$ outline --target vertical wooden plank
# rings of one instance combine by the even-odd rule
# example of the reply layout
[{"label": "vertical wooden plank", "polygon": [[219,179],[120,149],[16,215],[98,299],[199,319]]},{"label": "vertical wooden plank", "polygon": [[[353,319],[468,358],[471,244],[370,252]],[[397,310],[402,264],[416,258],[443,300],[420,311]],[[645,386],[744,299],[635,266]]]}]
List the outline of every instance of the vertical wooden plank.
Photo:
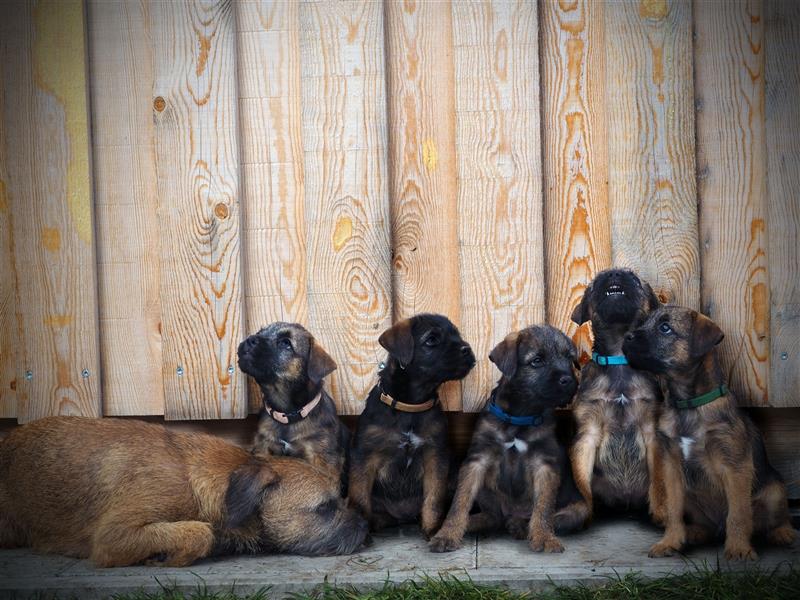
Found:
[{"label": "vertical wooden plank", "polygon": [[[238,74],[241,144],[243,215],[243,258],[247,331],[252,332],[273,321],[282,320],[304,323],[308,322],[303,157],[300,70],[299,3],[282,0],[246,0],[237,4]],[[257,411],[261,404],[261,394],[253,383],[250,395],[250,410]]]},{"label": "vertical wooden plank", "polygon": [[376,341],[381,331],[390,325],[391,303],[389,217],[386,166],[386,112],[383,23],[383,4],[375,0],[357,1],[347,0],[340,2],[306,1],[300,5],[303,121],[306,227],[308,250],[308,306],[310,327],[337,361],[338,368],[329,379],[341,412],[359,414],[368,391],[375,382],[377,365],[383,354]]},{"label": "vertical wooden plank", "polygon": [[694,118],[692,79],[691,6],[689,0],[627,0],[606,3],[607,85],[609,181],[613,264],[634,268],[659,291],[677,303],[697,308],[700,298],[700,280],[695,176]]},{"label": "vertical wooden plank", "polygon": [[585,289],[597,272],[611,265],[611,241],[608,202],[608,168],[605,102],[605,16],[603,3],[581,0],[571,3],[545,0],[540,3],[541,17],[543,148],[546,294],[547,321],[569,334],[575,342],[584,361],[590,359],[592,346],[589,323],[577,327],[569,318],[580,300]]},{"label": "vertical wooden plank", "polygon": [[[389,195],[391,200],[393,305],[394,320],[398,320],[420,312],[438,312],[446,315],[458,325],[460,321],[458,218],[457,212],[452,27],[450,1],[435,2],[386,2],[387,89],[389,128]],[[443,403],[450,411],[461,408],[461,387],[459,382],[450,382],[444,386],[440,395]]]},{"label": "vertical wooden plank", "polygon": [[79,0],[60,0],[34,2],[5,2],[0,9],[4,102],[4,137],[7,168],[6,194],[13,224],[14,256],[17,279],[17,310],[21,332],[18,373],[31,372],[17,382],[17,418],[22,422],[53,414],[100,415],[100,399],[96,287],[86,75],[86,51],[83,3]]},{"label": "vertical wooden plank", "polygon": [[166,419],[199,419],[242,418],[248,413],[243,377],[235,366],[243,316],[239,237],[240,222],[238,120],[236,93],[236,29],[233,3],[226,0],[208,2],[189,0],[182,2],[159,2],[151,4],[151,27],[155,60],[153,97],[158,189],[161,207],[161,298],[163,325],[163,367]]},{"label": "vertical wooden plank", "polygon": [[800,230],[800,139],[800,60],[800,3],[789,0],[766,0],[765,12],[766,108],[768,237],[770,297],[770,363],[769,404],[773,406],[800,406],[800,240],[797,235]]},{"label": "vertical wooden plank", "polygon": [[[16,272],[14,266],[14,247],[10,200],[7,191],[9,175],[7,168],[5,120],[0,117],[0,271],[3,275],[0,279],[0,418],[12,418],[16,416],[16,404],[18,332],[16,309]],[[5,115],[6,93],[0,93],[0,116]],[[4,63],[0,61],[0,81],[5,82],[4,72],[6,68]],[[5,35],[0,41],[0,46],[5,46]],[[0,52],[5,57],[7,49],[3,48]]]},{"label": "vertical wooden plank", "polygon": [[721,359],[732,387],[740,396],[743,404],[765,405],[768,401],[770,305],[767,252],[766,147],[764,119],[764,70],[762,1],[737,0],[720,4],[700,2],[694,4],[695,33],[695,65],[697,105],[697,151],[703,269],[702,307],[722,328],[727,335],[721,346]]},{"label": "vertical wooden plank", "polygon": [[156,173],[153,121],[153,50],[149,40],[149,4],[124,0],[88,0],[88,15],[92,117],[100,336],[105,415],[161,415],[164,411],[161,342],[159,207]]},{"label": "vertical wooden plank", "polygon": [[491,348],[510,331],[544,320],[543,223],[539,105],[539,68],[537,6],[532,2],[498,0],[489,2],[453,2],[452,7],[455,56],[458,204],[462,307],[462,334],[472,344],[479,362],[462,385],[464,411],[480,411],[497,377],[497,372],[487,358]]}]

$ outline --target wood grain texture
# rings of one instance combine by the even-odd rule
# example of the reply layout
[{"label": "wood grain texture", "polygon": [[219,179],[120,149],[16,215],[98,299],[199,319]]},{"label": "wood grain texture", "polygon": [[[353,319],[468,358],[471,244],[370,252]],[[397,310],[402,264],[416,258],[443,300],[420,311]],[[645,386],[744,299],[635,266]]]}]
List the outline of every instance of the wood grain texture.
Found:
[{"label": "wood grain texture", "polygon": [[762,3],[738,0],[720,4],[700,2],[694,5],[695,32],[695,73],[697,104],[697,153],[703,276],[702,309],[722,327],[726,335],[721,345],[721,358],[731,386],[738,394],[742,404],[764,405],[768,403],[770,310],[770,288],[767,257],[766,148],[764,116],[764,67]]},{"label": "wood grain texture", "polygon": [[[7,192],[9,176],[7,168],[5,119],[1,117],[6,114],[5,93],[0,93],[0,271],[3,275],[0,279],[0,418],[16,418],[17,357],[18,345],[18,323],[16,311],[16,274],[14,262],[14,246],[10,200]],[[4,65],[0,62],[0,81],[4,81]],[[0,8],[0,18],[4,14]],[[6,49],[0,51],[5,55]]]},{"label": "wood grain texture", "polygon": [[487,359],[492,348],[510,332],[544,320],[543,223],[539,105],[539,68],[537,6],[532,2],[493,1],[489,2],[453,2],[452,7],[456,92],[456,134],[458,153],[458,216],[461,274],[461,331],[474,350],[479,362],[463,383],[463,410],[476,411],[482,408],[499,373]]},{"label": "wood grain texture", "polygon": [[[299,3],[282,0],[247,1],[237,3],[238,73],[242,178],[243,230],[243,259],[247,334],[275,320],[308,323],[306,230],[305,222],[300,63]],[[261,395],[255,383],[250,383],[250,411],[259,411],[261,404]]]},{"label": "wood grain texture", "polygon": [[109,416],[132,415],[161,415],[164,411],[161,340],[160,257],[159,201],[157,188],[153,122],[153,49],[150,43],[148,3],[119,0],[89,0],[87,5],[89,35],[94,177],[101,356],[103,372],[103,413]]},{"label": "wood grain texture", "polygon": [[[17,416],[21,423],[52,414],[100,415],[97,302],[92,206],[92,192],[87,103],[86,52],[83,2],[79,0],[5,3],[0,8],[0,33],[4,98],[3,125],[7,178],[5,191],[13,228],[15,270],[17,274],[17,315],[20,335],[17,370]],[[31,378],[21,376],[30,370]]]},{"label": "wood grain texture", "polygon": [[607,84],[606,89],[608,116],[609,199],[613,265],[633,268],[659,292],[675,302],[697,308],[700,300],[700,279],[695,176],[694,115],[692,83],[692,7],[688,0],[627,0],[606,3]]},{"label": "wood grain texture", "polygon": [[229,1],[207,2],[189,0],[179,3],[152,3],[150,17],[155,63],[152,103],[156,144],[158,190],[161,206],[161,299],[163,326],[163,371],[165,395],[165,416],[169,419],[204,419],[241,418],[248,414],[244,378],[236,367],[236,348],[242,332],[242,278],[240,260],[240,214],[238,120],[236,78],[236,28],[233,4]]},{"label": "wood grain texture", "polygon": [[[420,312],[437,312],[447,315],[456,325],[460,324],[459,266],[452,30],[450,2],[418,2],[386,2],[386,37],[387,89],[389,129],[389,196],[391,200],[393,311],[395,321]],[[451,381],[440,390],[440,398],[447,409],[456,410],[461,407],[461,384]]]},{"label": "wood grain texture", "polygon": [[611,265],[611,240],[608,203],[608,161],[606,141],[605,82],[605,24],[604,3],[585,0],[569,3],[546,0],[540,3],[540,20],[542,83],[544,209],[544,224],[547,321],[570,335],[578,348],[582,362],[590,360],[592,344],[589,322],[579,327],[569,317],[581,299],[585,289],[597,273]]},{"label": "wood grain texture", "polygon": [[769,403],[773,406],[800,406],[800,240],[798,236],[800,231],[800,142],[800,63],[797,59],[800,54],[800,3],[789,0],[767,0],[765,6],[765,110],[767,149],[768,252],[770,292],[770,362]]},{"label": "wood grain texture", "polygon": [[360,413],[367,393],[376,381],[377,365],[385,354],[376,341],[381,332],[390,325],[391,307],[390,245],[386,161],[387,132],[384,57],[383,3],[372,0],[358,2],[349,0],[340,2],[303,2],[300,7],[300,37],[302,69],[303,143],[304,148],[306,236],[308,251],[308,296],[309,328],[338,363],[338,369],[327,379],[341,413]]}]

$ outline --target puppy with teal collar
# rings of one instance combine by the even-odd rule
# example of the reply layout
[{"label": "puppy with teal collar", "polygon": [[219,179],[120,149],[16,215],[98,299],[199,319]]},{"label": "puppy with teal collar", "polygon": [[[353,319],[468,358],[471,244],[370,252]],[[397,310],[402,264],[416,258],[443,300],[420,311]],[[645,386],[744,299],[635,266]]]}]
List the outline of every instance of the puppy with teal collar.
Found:
[{"label": "puppy with teal collar", "polygon": [[[573,396],[577,387],[575,346],[563,333],[545,324],[510,334],[488,356],[500,369],[502,376],[475,428],[467,456],[460,470],[455,496],[444,524],[429,545],[432,552],[448,552],[460,547],[465,533],[504,528],[518,539],[527,539],[533,551],[561,552],[564,548],[555,534],[580,528],[587,516],[586,505],[574,485],[565,448],[560,445],[555,434],[555,408],[565,406]],[[470,516],[473,504],[477,504],[481,511]]]},{"label": "puppy with teal collar", "polygon": [[580,303],[573,312],[572,319],[577,325],[591,320],[594,343],[593,359],[581,369],[581,382],[572,407],[577,433],[570,455],[576,485],[589,506],[591,516],[594,504],[617,511],[649,511],[655,523],[663,524],[665,516],[665,495],[656,430],[658,416],[661,406],[661,394],[654,375],[630,367],[622,351],[625,334],[661,304],[651,288],[633,272],[625,269],[612,269],[599,273],[587,288]]}]

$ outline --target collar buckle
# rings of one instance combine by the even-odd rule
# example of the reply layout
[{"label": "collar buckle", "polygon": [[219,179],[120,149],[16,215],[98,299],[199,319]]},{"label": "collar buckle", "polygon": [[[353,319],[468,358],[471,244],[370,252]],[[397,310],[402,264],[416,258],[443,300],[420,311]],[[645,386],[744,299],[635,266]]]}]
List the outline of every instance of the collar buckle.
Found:
[{"label": "collar buckle", "polygon": [[626,357],[623,355],[600,355],[596,352],[592,351],[592,361],[601,366],[629,365]]}]

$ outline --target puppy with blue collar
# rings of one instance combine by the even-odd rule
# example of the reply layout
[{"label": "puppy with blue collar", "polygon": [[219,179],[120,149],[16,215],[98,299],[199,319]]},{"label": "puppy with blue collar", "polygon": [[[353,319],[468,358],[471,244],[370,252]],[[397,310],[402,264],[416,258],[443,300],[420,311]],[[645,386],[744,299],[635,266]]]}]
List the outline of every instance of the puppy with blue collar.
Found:
[{"label": "puppy with blue collar", "polygon": [[582,367],[580,387],[573,403],[573,414],[576,424],[576,437],[571,452],[572,471],[578,488],[592,511],[593,503],[614,511],[644,512],[648,508],[654,522],[664,524],[666,510],[663,477],[661,472],[660,449],[656,436],[658,415],[661,408],[661,394],[654,375],[630,367],[622,351],[625,334],[661,304],[650,286],[628,269],[611,269],[599,273],[586,289],[581,301],[572,314],[572,320],[579,325],[591,320],[594,343],[592,361]]},{"label": "puppy with blue collar", "polygon": [[[448,552],[460,547],[465,533],[506,528],[516,539],[527,539],[532,551],[563,552],[563,546],[554,533],[570,531],[581,527],[588,515],[587,507],[574,485],[565,448],[556,439],[554,409],[568,404],[577,389],[575,370],[577,363],[575,345],[561,332],[549,325],[529,327],[506,337],[490,354],[489,358],[501,371],[502,377],[492,392],[486,409],[477,422],[467,456],[460,470],[454,499],[443,526],[428,546],[432,552]],[[469,515],[476,502],[481,512]]]}]

